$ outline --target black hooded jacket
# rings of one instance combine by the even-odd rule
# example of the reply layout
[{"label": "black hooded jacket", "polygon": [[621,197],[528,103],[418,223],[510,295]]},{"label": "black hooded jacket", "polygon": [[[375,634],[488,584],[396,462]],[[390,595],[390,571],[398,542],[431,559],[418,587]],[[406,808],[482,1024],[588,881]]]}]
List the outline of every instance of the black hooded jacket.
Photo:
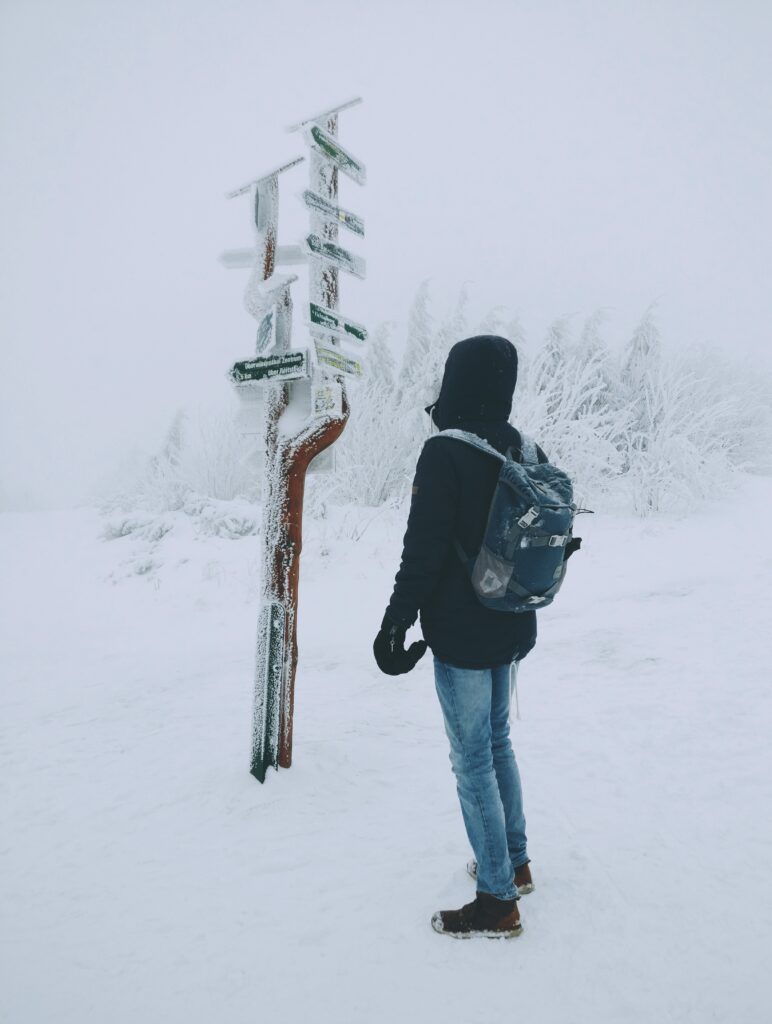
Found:
[{"label": "black hooded jacket", "polygon": [[[478,603],[466,570],[456,552],[454,540],[471,555],[479,551],[500,466],[493,457],[451,438],[436,437],[428,439],[417,462],[411,506],[401,562],[386,615],[406,628],[414,623],[419,612],[424,637],[437,659],[462,668],[489,668],[523,659],[536,642],[536,616],[534,611],[516,614],[491,610]],[[517,375],[517,355],[513,345],[503,337],[481,336],[458,342],[448,354],[439,398],[430,411],[438,429],[459,428],[482,437],[503,454],[511,448],[513,457],[521,462],[521,435],[508,422]],[[543,450],[537,449],[541,463],[548,460]]]}]

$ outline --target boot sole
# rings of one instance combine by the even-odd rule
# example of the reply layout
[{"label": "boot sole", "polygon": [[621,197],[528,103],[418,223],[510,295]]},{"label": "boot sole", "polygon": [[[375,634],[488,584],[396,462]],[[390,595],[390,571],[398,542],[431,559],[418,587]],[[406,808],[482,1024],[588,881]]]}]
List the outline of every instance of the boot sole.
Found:
[{"label": "boot sole", "polygon": [[480,937],[492,939],[509,939],[519,937],[523,931],[523,926],[520,924],[514,928],[506,930],[478,930],[467,932],[454,932],[445,930],[442,924],[442,920],[437,913],[431,919],[432,928],[439,934],[458,939],[470,939]]},{"label": "boot sole", "polygon": [[[516,886],[519,895],[521,896],[529,894],[533,892],[535,888],[535,883],[527,883],[521,886]],[[466,866],[467,872],[472,879],[476,881],[477,877],[476,863],[473,861],[469,861]]]}]

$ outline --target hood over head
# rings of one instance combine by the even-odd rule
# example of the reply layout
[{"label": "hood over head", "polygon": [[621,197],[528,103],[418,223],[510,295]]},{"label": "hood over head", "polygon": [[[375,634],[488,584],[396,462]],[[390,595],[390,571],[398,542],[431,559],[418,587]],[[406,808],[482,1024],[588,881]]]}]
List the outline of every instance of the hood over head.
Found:
[{"label": "hood over head", "polygon": [[510,416],[517,377],[517,352],[511,342],[501,336],[485,335],[462,340],[452,347],[447,357],[439,397],[427,410],[440,430],[448,429],[467,421],[507,422]]}]

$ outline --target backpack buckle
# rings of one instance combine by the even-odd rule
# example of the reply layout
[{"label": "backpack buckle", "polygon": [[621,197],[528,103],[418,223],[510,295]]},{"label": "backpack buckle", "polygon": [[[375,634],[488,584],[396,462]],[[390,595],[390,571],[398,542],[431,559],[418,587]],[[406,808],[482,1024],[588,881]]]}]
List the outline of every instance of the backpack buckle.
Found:
[{"label": "backpack buckle", "polygon": [[549,537],[548,546],[551,547],[562,547],[566,545],[568,541],[567,535],[553,535]]},{"label": "backpack buckle", "polygon": [[517,525],[522,529],[528,529],[539,516],[539,509],[535,507],[531,507],[517,522]]}]

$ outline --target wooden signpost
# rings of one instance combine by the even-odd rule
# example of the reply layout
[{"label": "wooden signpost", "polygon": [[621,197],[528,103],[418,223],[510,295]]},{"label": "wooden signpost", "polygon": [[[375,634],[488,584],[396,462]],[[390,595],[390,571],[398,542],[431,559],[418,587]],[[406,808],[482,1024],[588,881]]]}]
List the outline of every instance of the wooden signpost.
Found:
[{"label": "wooden signpost", "polygon": [[[261,609],[259,614],[255,680],[251,773],[263,783],[268,767],[290,767],[292,757],[294,690],[298,657],[297,615],[304,487],[309,464],[332,445],[344,429],[350,413],[344,378],[362,374],[362,363],[339,348],[342,340],[361,345],[367,339],[366,327],[338,313],[340,270],[364,278],[365,260],[337,245],[340,225],[358,236],[365,235],[362,218],[338,206],[338,171],[362,185],[366,177],[365,166],[337,141],[339,114],[362,101],[355,99],[292,127],[302,131],[309,148],[310,181],[301,198],[310,216],[309,232],[303,245],[278,245],[279,176],[304,160],[299,157],[229,194],[233,197],[254,192],[255,250],[231,250],[220,257],[227,267],[253,267],[245,295],[245,307],[258,322],[255,357],[234,363],[228,375],[239,393],[252,403],[257,388],[264,396],[264,457]],[[298,278],[275,273],[280,263],[308,265],[309,315],[303,326],[314,339],[314,362],[308,349],[292,349],[293,310],[291,286]]]}]

